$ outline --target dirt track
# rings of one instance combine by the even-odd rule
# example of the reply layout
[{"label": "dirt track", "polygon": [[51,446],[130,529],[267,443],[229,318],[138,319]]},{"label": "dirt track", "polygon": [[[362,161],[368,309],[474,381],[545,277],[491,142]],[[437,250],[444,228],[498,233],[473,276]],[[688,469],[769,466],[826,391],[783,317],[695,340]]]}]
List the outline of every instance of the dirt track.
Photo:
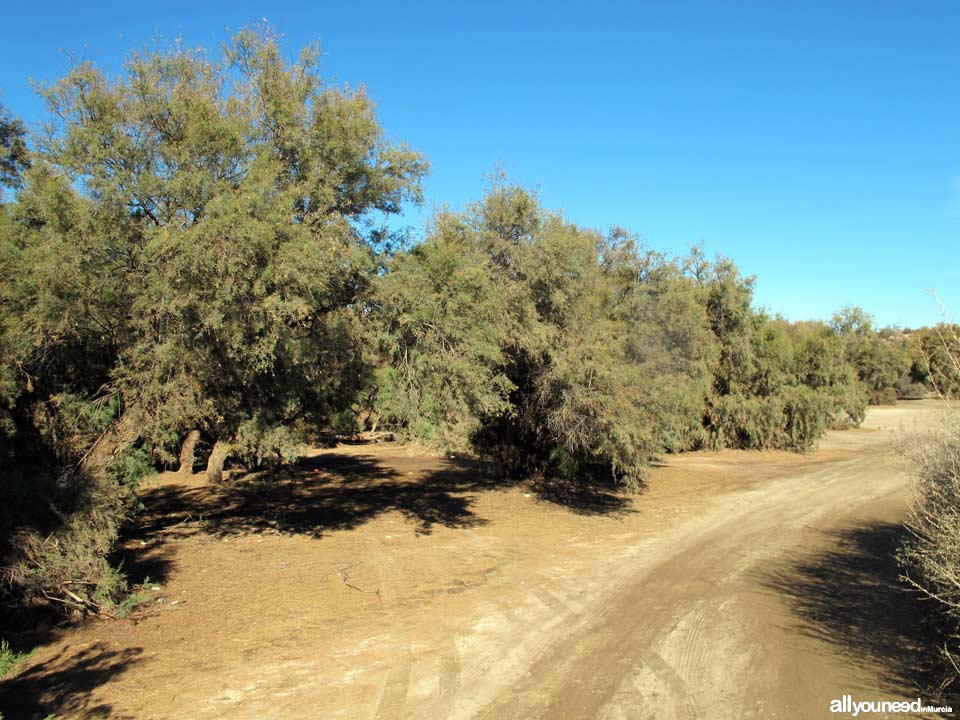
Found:
[{"label": "dirt track", "polygon": [[803,457],[781,453],[694,453],[675,458],[653,472],[649,490],[625,505],[609,497],[582,498],[577,513],[479,479],[473,466],[407,456],[399,449],[344,449],[315,459],[283,496],[213,494],[195,480],[166,480],[148,493],[145,531],[130,541],[131,567],[153,570],[158,597],[131,622],[99,623],[58,635],[2,690],[7,719],[55,709],[64,717],[198,718],[604,718],[828,718],[829,701],[846,693],[863,700],[915,699],[926,649],[917,629],[915,601],[899,590],[891,557],[907,497],[907,480],[894,446],[895,431],[932,421],[931,403],[915,403],[871,411],[863,429],[830,434],[819,450]]}]

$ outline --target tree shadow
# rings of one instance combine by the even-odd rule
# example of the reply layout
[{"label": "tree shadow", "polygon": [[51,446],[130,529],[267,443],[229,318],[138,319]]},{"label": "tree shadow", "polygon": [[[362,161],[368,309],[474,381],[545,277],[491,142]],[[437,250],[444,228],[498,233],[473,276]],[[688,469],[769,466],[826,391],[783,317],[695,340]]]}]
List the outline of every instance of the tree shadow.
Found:
[{"label": "tree shadow", "polygon": [[759,579],[762,585],[786,598],[801,621],[803,632],[838,649],[854,664],[871,663],[882,669],[880,680],[886,691],[910,695],[918,693],[927,700],[939,699],[956,708],[960,703],[960,694],[957,687],[944,687],[944,661],[940,651],[945,623],[943,616],[935,605],[901,581],[896,555],[907,533],[901,524],[881,522],[830,533],[835,545],[811,558],[807,556],[788,561],[786,566],[764,572]]},{"label": "tree shadow", "polygon": [[[418,534],[430,534],[435,526],[463,529],[480,526],[488,522],[474,511],[476,493],[515,485],[519,482],[496,473],[493,465],[477,459],[392,458],[387,462],[366,454],[328,452],[302,460],[294,468],[274,473],[251,473],[223,485],[166,485],[143,490],[140,499],[146,509],[128,536],[125,566],[139,575],[161,581],[168,569],[162,557],[152,553],[152,544],[165,535],[199,530],[219,536],[249,532],[276,531],[320,536],[331,531],[353,529],[385,513],[397,511],[414,523]],[[630,500],[612,489],[594,485],[537,485],[534,489],[541,498],[582,514],[605,514],[625,512]]]},{"label": "tree shadow", "polygon": [[302,460],[293,470],[269,474],[250,474],[234,482],[216,486],[187,487],[171,485],[149,489],[142,493],[141,500],[147,510],[140,519],[132,537],[145,539],[182,528],[198,527],[209,533],[221,535],[271,530],[320,536],[327,532],[354,528],[386,512],[397,511],[417,524],[417,533],[429,534],[435,525],[462,529],[486,523],[472,509],[475,500],[468,494],[496,486],[498,482],[483,471],[477,462],[466,460],[444,461],[441,468],[424,473],[387,466],[372,456],[330,453]]},{"label": "tree shadow", "polygon": [[121,720],[126,716],[117,714],[109,704],[95,704],[91,698],[91,690],[124,672],[137,662],[142,651],[139,647],[115,651],[110,650],[101,642],[72,653],[66,648],[52,658],[28,668],[11,678],[0,682],[0,711],[5,719],[39,720],[53,714],[60,717],[109,718]]},{"label": "tree shadow", "polygon": [[593,479],[589,482],[566,481],[537,482],[532,486],[539,499],[562,507],[579,515],[624,515],[635,512],[631,507],[631,500],[622,489]]},{"label": "tree shadow", "polygon": [[164,582],[173,568],[173,564],[163,544],[162,538],[143,538],[137,530],[132,530],[111,555],[110,560],[111,565],[120,569],[124,574],[131,587],[153,582]]}]

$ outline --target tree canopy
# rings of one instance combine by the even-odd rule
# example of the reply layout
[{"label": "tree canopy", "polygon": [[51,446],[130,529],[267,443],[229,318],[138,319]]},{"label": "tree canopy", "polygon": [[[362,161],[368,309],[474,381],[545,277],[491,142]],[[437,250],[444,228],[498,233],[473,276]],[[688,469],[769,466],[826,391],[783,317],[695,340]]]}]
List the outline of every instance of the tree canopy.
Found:
[{"label": "tree canopy", "polygon": [[3,187],[16,189],[20,187],[23,173],[30,165],[29,155],[26,143],[26,129],[22,121],[14,117],[0,104],[0,193]]},{"label": "tree canopy", "polygon": [[[325,85],[317,70],[318,49],[308,47],[293,64],[284,61],[278,38],[264,27],[237,33],[218,58],[178,44],[166,51],[130,54],[121,76],[112,79],[91,63],[79,63],[62,80],[42,90],[51,118],[22,181],[17,201],[4,210],[0,247],[2,335],[2,407],[7,457],[20,469],[41,456],[31,438],[46,434],[61,460],[46,472],[75,474],[71,460],[88,457],[97,435],[52,430],[98,408],[111,408],[107,421],[125,429],[122,442],[111,445],[110,454],[135,452],[157,463],[172,463],[183,437],[198,429],[212,448],[209,476],[219,479],[224,459],[232,454],[253,464],[294,460],[307,428],[321,426],[351,404],[365,377],[356,303],[378,267],[376,257],[384,241],[382,215],[396,213],[404,201],[419,201],[427,163],[417,152],[386,139],[375,118],[373,104],[363,91]],[[63,517],[86,509],[67,499]],[[22,125],[10,120],[15,150]]]},{"label": "tree canopy", "polygon": [[388,218],[422,199],[428,163],[420,153],[387,137],[364,90],[327,84],[320,73],[316,46],[287,61],[278,36],[264,26],[236,33],[217,54],[182,45],[131,54],[116,77],[86,61],[40,91],[49,109],[43,131],[30,138],[23,123],[0,108],[0,183],[10,191],[0,209],[0,541],[5,606],[40,600],[78,611],[113,612],[126,583],[109,559],[121,530],[136,511],[136,481],[147,472],[206,461],[208,479],[221,482],[227,462],[258,469],[292,463],[317,435],[378,427],[446,451],[473,453],[494,461],[502,474],[561,487],[601,482],[636,490],[654,457],[707,447],[809,449],[829,426],[861,422],[866,404],[935,389],[957,392],[956,329],[945,326],[913,333],[876,327],[859,308],[845,308],[830,322],[789,323],[754,307],[752,282],[727,258],[708,259],[697,247],[681,258],[658,253],[624,229],[592,230],[542,206],[536,194],[496,176],[481,199],[461,211],[437,211],[418,242],[402,247]]}]

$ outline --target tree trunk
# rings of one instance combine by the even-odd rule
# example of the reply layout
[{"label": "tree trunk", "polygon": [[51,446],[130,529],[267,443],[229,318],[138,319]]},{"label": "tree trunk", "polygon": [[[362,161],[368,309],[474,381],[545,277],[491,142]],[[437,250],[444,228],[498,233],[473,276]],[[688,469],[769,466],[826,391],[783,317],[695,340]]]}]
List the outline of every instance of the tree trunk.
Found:
[{"label": "tree trunk", "polygon": [[206,473],[208,483],[221,483],[223,480],[223,469],[224,463],[230,454],[230,445],[218,439],[214,445],[208,461]]},{"label": "tree trunk", "polygon": [[187,435],[182,446],[179,457],[180,464],[178,472],[182,474],[192,474],[195,461],[195,451],[199,436],[199,430],[191,430]]},{"label": "tree trunk", "polygon": [[95,474],[103,471],[115,456],[123,452],[135,442],[139,436],[139,431],[133,421],[133,413],[127,412],[122,415],[116,423],[99,437],[82,458],[78,466],[81,471]]}]

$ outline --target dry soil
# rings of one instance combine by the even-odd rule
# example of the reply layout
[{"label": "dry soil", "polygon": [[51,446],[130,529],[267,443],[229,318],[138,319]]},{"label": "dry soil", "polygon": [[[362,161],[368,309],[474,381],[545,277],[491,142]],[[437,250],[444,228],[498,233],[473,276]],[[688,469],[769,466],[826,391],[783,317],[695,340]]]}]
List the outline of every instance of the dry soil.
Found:
[{"label": "dry soil", "polygon": [[129,620],[96,622],[56,632],[0,690],[4,717],[113,718],[279,719],[522,718],[631,720],[635,718],[828,718],[830,701],[846,693],[863,700],[917,698],[930,648],[915,598],[900,587],[893,558],[910,491],[899,444],[905,431],[937,421],[933,402],[871,409],[862,428],[831,433],[816,451],[803,455],[773,452],[697,452],[669,458],[652,472],[646,490],[627,500],[601,491],[551,500],[523,486],[503,486],[470,461],[409,455],[401,446],[360,444],[316,452],[290,477],[241,480],[225,487],[208,487],[201,478],[165,474],[147,483],[144,512],[125,549],[125,566],[137,577],[149,576],[146,601]]}]

